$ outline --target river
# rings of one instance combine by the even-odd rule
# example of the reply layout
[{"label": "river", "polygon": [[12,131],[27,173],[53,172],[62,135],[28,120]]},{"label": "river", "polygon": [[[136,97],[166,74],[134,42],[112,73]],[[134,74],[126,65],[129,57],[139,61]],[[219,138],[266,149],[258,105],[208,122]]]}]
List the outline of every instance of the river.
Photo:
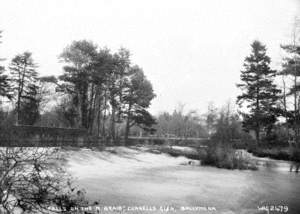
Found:
[{"label": "river", "polygon": [[[267,159],[256,159],[261,163],[258,171],[245,170],[231,170],[200,166],[196,161],[191,165],[187,164],[189,159],[182,157],[172,157],[166,154],[156,154],[148,152],[140,148],[115,147],[102,151],[92,151],[88,149],[82,149],[78,151],[68,151],[68,170],[77,180],[77,184],[85,189],[87,193],[87,198],[91,201],[98,201],[101,206],[124,206],[127,210],[131,207],[140,207],[145,205],[149,213],[153,213],[150,207],[158,208],[175,208],[177,213],[224,213],[228,214],[253,213],[268,213],[257,209],[263,207],[271,209],[274,204],[278,210],[270,213],[280,213],[279,208],[284,213],[300,214],[300,174],[289,171],[291,163],[283,161],[275,161]],[[182,211],[186,208],[191,210]]]}]

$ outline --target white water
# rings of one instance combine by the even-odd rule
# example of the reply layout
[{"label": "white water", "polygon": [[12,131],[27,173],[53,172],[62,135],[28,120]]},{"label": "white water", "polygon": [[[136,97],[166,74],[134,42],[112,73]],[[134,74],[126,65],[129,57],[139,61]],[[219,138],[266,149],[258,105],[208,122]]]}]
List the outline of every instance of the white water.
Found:
[{"label": "white water", "polygon": [[143,149],[119,147],[115,148],[111,148],[105,151],[93,151],[85,149],[78,151],[67,151],[68,157],[69,171],[74,177],[78,179],[78,185],[84,188],[87,192],[87,197],[92,201],[99,201],[101,205],[120,205],[133,206],[137,205],[158,206],[166,205],[178,207],[185,206],[215,207],[217,212],[190,212],[193,213],[267,213],[265,212],[258,212],[257,206],[268,205],[285,205],[289,207],[289,213],[300,214],[300,175],[293,172],[289,172],[289,163],[282,161],[279,162],[267,159],[257,159],[261,164],[259,171],[243,170],[229,170],[198,166],[196,162],[194,166],[186,165],[190,159],[183,157],[176,158],[165,154],[155,154],[147,152]]}]

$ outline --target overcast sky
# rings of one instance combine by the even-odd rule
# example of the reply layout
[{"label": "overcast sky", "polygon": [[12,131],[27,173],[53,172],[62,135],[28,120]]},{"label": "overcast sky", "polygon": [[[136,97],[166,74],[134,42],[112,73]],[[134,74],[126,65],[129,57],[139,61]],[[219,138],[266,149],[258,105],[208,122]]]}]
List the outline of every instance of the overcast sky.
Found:
[{"label": "overcast sky", "polygon": [[0,47],[0,56],[7,58],[7,62],[15,55],[27,50],[33,52],[33,56],[39,67],[39,72],[43,75],[62,74],[62,65],[58,61],[57,56],[62,52],[63,48],[74,40],[86,39],[91,40],[102,47],[106,47],[116,50],[121,46],[127,48],[131,51],[133,63],[141,66],[153,85],[157,95],[151,107],[151,113],[157,113],[165,110],[171,111],[180,103],[184,103],[187,109],[206,110],[208,101],[213,101],[217,105],[221,105],[230,99],[234,100],[239,91],[235,85],[239,80],[239,76],[245,56],[249,54],[251,41],[257,39],[266,44],[274,67],[279,67],[282,54],[279,45],[290,41],[290,35],[294,17],[300,13],[300,0],[166,0],[53,0],[1,0],[0,27],[3,32],[2,43]]}]

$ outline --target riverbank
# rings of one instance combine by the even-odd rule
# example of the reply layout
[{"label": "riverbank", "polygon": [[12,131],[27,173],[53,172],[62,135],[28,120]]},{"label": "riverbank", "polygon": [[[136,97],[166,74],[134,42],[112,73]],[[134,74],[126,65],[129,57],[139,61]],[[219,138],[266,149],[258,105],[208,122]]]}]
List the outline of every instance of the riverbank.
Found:
[{"label": "riverbank", "polygon": [[265,157],[277,160],[291,161],[300,162],[300,151],[295,150],[291,150],[291,148],[287,147],[275,147],[271,148],[263,147],[256,147],[258,148],[248,149],[247,151],[255,156],[260,157]]},{"label": "riverbank", "polygon": [[[178,157],[182,156],[192,160],[200,161],[200,165],[207,166],[211,166],[219,168],[229,169],[252,170],[257,170],[258,168],[256,162],[250,158],[249,154],[243,150],[236,150],[231,148],[219,147],[221,146],[213,147],[198,147],[196,148],[194,147],[178,146],[150,145],[145,146],[139,145],[142,147],[147,148],[147,151],[153,153],[163,153],[168,154],[173,157]],[[193,161],[189,162],[193,164]]]},{"label": "riverbank", "polygon": [[[261,164],[262,160],[266,160],[258,158],[268,158],[269,160],[265,164],[269,164],[271,160],[276,160],[291,161],[290,152],[288,148],[276,148],[270,149],[266,148],[262,149],[258,149],[254,151],[250,150],[236,149],[220,147],[221,146],[213,147],[197,147],[199,148],[191,147],[180,146],[148,145],[139,145],[142,147],[147,148],[147,152],[158,153],[165,153],[170,155],[173,157],[178,157],[182,156],[192,160],[200,161],[200,164],[204,166],[210,166],[220,168],[228,169],[251,170],[257,170]],[[292,159],[293,163],[298,161]]]}]

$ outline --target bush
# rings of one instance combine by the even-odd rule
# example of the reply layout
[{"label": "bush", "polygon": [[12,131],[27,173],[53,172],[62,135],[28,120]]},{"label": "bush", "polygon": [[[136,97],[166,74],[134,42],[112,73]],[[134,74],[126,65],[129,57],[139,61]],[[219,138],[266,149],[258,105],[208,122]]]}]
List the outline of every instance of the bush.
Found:
[{"label": "bush", "polygon": [[[86,205],[87,201],[85,199],[85,191],[79,189],[73,185],[73,180],[68,174],[60,160],[64,158],[58,149],[50,148],[41,148],[9,147],[0,148],[0,173],[1,177],[0,200],[0,213],[52,213],[50,211],[51,207],[58,207],[62,212],[60,213],[70,213],[68,211],[75,207]],[[5,210],[9,212],[4,212]]]},{"label": "bush", "polygon": [[205,165],[215,166],[219,168],[232,169],[249,169],[256,170],[257,168],[255,164],[241,152],[238,152],[238,150],[235,150],[230,147],[228,147],[217,145],[215,145],[208,148],[206,156],[202,159],[202,164]]}]

